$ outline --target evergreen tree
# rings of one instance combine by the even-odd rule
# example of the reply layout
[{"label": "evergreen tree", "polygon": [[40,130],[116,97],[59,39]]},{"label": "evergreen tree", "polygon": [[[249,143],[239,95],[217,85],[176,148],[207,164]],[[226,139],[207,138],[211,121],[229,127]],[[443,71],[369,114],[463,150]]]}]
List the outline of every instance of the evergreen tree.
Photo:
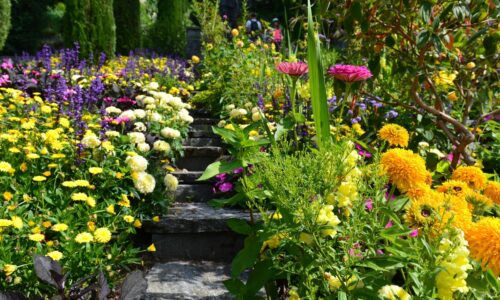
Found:
[{"label": "evergreen tree", "polygon": [[141,39],[140,0],[114,0],[114,12],[116,28],[116,48],[118,53],[124,54],[128,54],[130,50],[133,50],[141,47]]},{"label": "evergreen tree", "polygon": [[155,35],[152,40],[156,42],[156,47],[166,52],[176,54],[182,55],[185,53],[186,39],[186,28],[185,15],[190,1],[182,0],[158,0],[158,14],[155,26]]},{"label": "evergreen tree", "polygon": [[116,44],[114,17],[113,12],[113,0],[66,0],[66,10],[64,20],[64,39],[67,47],[72,47],[75,42],[79,43],[82,57],[87,57],[90,53],[94,54],[94,57],[98,57],[101,52],[105,53],[109,56],[113,56],[115,52],[115,42]]},{"label": "evergreen tree", "polygon": [[11,24],[10,18],[11,16],[11,4],[10,0],[0,0],[0,21],[1,19],[0,26],[0,50],[3,48],[9,32]]}]

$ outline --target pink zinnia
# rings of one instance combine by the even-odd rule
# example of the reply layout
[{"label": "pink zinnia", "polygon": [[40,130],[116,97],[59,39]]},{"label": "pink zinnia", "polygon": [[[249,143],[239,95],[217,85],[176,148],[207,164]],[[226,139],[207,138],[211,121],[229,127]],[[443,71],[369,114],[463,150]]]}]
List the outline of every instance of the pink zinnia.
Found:
[{"label": "pink zinnia", "polygon": [[373,76],[369,69],[364,66],[344,65],[335,65],[330,67],[328,71],[329,75],[343,81],[347,82],[351,82],[362,81],[367,79]]},{"label": "pink zinnia", "polygon": [[306,63],[302,62],[282,62],[277,65],[276,64],[276,69],[282,73],[287,74],[291,76],[300,76],[306,74],[308,71],[308,66]]}]

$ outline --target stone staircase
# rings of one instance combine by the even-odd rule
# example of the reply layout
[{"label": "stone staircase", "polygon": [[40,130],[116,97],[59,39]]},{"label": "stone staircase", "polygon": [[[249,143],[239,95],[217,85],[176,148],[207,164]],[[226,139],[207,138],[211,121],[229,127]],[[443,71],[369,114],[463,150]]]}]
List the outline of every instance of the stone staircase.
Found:
[{"label": "stone staircase", "polygon": [[215,181],[211,180],[201,182],[196,181],[209,164],[221,158],[225,153],[219,137],[212,133],[211,126],[216,124],[218,120],[209,118],[204,112],[195,111],[192,114],[195,119],[185,143],[185,156],[177,161],[176,165],[179,170],[173,173],[179,180],[179,184],[176,194],[175,202],[171,207],[168,214],[162,218],[159,223],[149,222],[145,223],[143,227],[145,233],[151,235],[152,241],[156,247],[155,258],[156,262],[147,275],[148,289],[143,299],[194,299],[232,299],[222,282],[230,277],[230,263],[235,254],[240,250],[243,244],[243,237],[231,231],[226,224],[227,220],[233,218],[248,219],[248,213],[240,209],[214,209],[206,203],[213,198],[212,187]]}]

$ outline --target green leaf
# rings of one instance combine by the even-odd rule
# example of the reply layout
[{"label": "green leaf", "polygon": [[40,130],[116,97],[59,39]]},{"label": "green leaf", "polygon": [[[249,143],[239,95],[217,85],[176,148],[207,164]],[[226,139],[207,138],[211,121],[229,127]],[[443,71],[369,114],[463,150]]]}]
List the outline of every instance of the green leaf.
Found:
[{"label": "green leaf", "polygon": [[232,263],[231,270],[232,277],[237,277],[244,271],[254,265],[257,259],[261,249],[262,243],[255,235],[251,235],[245,239],[244,248],[238,252]]},{"label": "green leaf", "polygon": [[216,208],[221,208],[225,206],[234,206],[246,199],[245,194],[243,193],[237,193],[237,194],[229,198],[225,199],[214,199],[209,201],[208,204]]},{"label": "green leaf", "polygon": [[197,181],[201,181],[206,180],[215,176],[222,173],[230,172],[238,168],[243,167],[245,166],[243,162],[237,159],[229,162],[221,161],[217,161],[213,163],[208,166],[207,167],[203,173],[200,178],[197,179]]},{"label": "green leaf", "polygon": [[356,2],[353,2],[349,10],[349,12],[353,17],[356,21],[360,22],[364,19],[363,16],[362,11],[362,7],[359,1],[354,1]]},{"label": "green leaf", "polygon": [[233,231],[239,234],[245,235],[249,235],[252,231],[252,227],[248,224],[246,220],[240,219],[232,218],[227,221],[227,223],[228,227]]},{"label": "green leaf", "polygon": [[494,290],[498,292],[500,289],[500,282],[490,269],[486,272],[485,271],[485,276],[488,282],[494,289]]},{"label": "green leaf", "polygon": [[385,39],[385,45],[391,48],[395,45],[396,42],[393,36],[392,35],[388,35]]},{"label": "green leaf", "polygon": [[348,299],[347,294],[343,291],[339,291],[337,296],[338,298],[336,299],[341,300],[346,300]]},{"label": "green leaf", "polygon": [[359,263],[357,265],[369,268],[378,271],[384,272],[397,269],[404,267],[403,263],[402,263],[400,258],[387,256],[377,256],[379,257],[374,257],[367,260]]},{"label": "green leaf", "polygon": [[226,280],[223,282],[225,287],[227,288],[229,292],[235,295],[239,294],[243,291],[245,287],[244,283],[240,280],[235,278],[231,278],[231,279]]},{"label": "green leaf", "polygon": [[423,31],[419,33],[417,37],[417,46],[418,48],[422,48],[429,40],[431,36],[431,33],[427,31]]},{"label": "green leaf", "polygon": [[245,289],[245,296],[252,296],[256,294],[267,282],[273,278],[272,265],[273,267],[272,261],[268,260],[264,260],[266,261],[261,261],[256,264],[253,269],[249,276]]},{"label": "green leaf", "polygon": [[425,2],[421,5],[420,10],[420,15],[423,20],[426,24],[429,24],[430,20],[431,13],[432,7],[431,3],[427,2]]}]

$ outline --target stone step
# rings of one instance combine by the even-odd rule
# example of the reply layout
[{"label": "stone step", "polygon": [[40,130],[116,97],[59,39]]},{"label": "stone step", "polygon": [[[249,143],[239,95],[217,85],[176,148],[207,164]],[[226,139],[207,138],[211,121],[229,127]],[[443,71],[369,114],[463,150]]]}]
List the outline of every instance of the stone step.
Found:
[{"label": "stone step", "polygon": [[191,183],[197,184],[201,183],[214,182],[216,181],[215,177],[212,178],[206,181],[202,181],[202,182],[196,180],[203,174],[203,171],[197,171],[179,170],[181,171],[177,171],[170,173],[175,176],[176,176],[180,184],[193,184]]},{"label": "stone step", "polygon": [[193,123],[190,125],[198,125],[202,124],[209,125],[213,125],[211,126],[218,124],[218,122],[221,120],[214,118],[195,118]]},{"label": "stone step", "polygon": [[175,194],[175,201],[180,202],[207,202],[213,199],[213,190],[212,192],[213,183],[200,183],[196,184],[179,184]]},{"label": "stone step", "polygon": [[224,286],[223,281],[230,278],[230,264],[207,261],[196,262],[190,261],[172,261],[165,263],[158,263],[153,266],[146,276],[148,286],[144,300],[216,300],[234,299]]},{"label": "stone step", "polygon": [[211,131],[189,131],[188,133],[188,137],[191,138],[219,138],[219,136]]},{"label": "stone step", "polygon": [[183,145],[188,146],[221,146],[222,142],[220,138],[216,137],[188,137],[188,138],[184,140]]},{"label": "stone step", "polygon": [[156,247],[155,258],[161,261],[167,261],[179,259],[196,260],[231,261],[234,256],[242,247],[244,237],[231,231],[226,224],[228,220],[233,218],[249,220],[248,213],[240,209],[216,209],[211,207],[205,203],[182,203],[176,202],[171,207],[168,214],[162,218],[160,222],[144,222],[143,226],[143,230],[152,236],[152,241]]},{"label": "stone step", "polygon": [[207,166],[215,161],[219,158],[224,154],[224,150],[222,147],[210,146],[197,147],[193,146],[184,146],[184,157],[180,158],[176,161],[176,166],[180,169],[186,169],[192,171],[201,171],[205,170]]},{"label": "stone step", "polygon": [[194,123],[190,125],[189,132],[198,132],[213,133],[213,132],[212,128],[213,124],[200,124]]},{"label": "stone step", "polygon": [[192,109],[191,111],[190,109],[190,114],[195,120],[199,118],[210,118],[211,116],[210,112],[208,110],[204,109]]}]

